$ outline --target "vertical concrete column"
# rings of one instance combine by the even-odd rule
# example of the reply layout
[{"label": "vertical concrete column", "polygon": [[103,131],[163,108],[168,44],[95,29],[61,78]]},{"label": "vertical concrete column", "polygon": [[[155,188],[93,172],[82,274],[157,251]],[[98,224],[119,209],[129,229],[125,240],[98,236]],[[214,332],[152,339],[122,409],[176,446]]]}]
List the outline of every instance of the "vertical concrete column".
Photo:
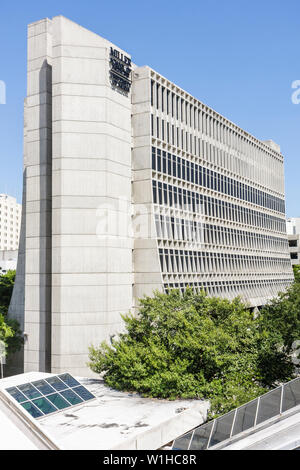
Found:
[{"label": "vertical concrete column", "polygon": [[109,78],[110,47],[115,48],[128,57],[128,54],[106,40],[65,18],[60,16],[53,18],[53,167],[52,180],[53,184],[52,267],[52,371],[57,373],[66,370],[79,375],[91,375],[86,364],[88,360],[88,348],[92,343],[97,345],[103,340],[109,341],[111,335],[120,331],[122,325],[121,314],[127,312],[132,306],[132,238],[129,231],[131,202],[131,95],[125,95],[112,88]]},{"label": "vertical concrete column", "polygon": [[[154,290],[163,290],[162,276],[158,256],[158,249],[153,206],[152,186],[151,139],[151,96],[150,91],[151,83],[150,68],[146,67],[136,67],[133,74],[132,97],[132,113],[133,159],[132,163],[133,175],[133,197],[134,217],[133,221],[134,241],[134,304],[136,308],[139,304],[138,300],[145,295],[152,295]],[[155,84],[153,107],[156,108],[156,86]]]},{"label": "vertical concrete column", "polygon": [[25,236],[26,252],[25,275],[25,311],[24,328],[26,335],[24,349],[24,370],[50,371],[51,349],[51,210],[52,141],[52,70],[51,66],[52,54],[52,25],[51,20],[45,19],[28,26],[28,79],[26,109],[26,164],[25,173],[26,185],[25,208]]}]

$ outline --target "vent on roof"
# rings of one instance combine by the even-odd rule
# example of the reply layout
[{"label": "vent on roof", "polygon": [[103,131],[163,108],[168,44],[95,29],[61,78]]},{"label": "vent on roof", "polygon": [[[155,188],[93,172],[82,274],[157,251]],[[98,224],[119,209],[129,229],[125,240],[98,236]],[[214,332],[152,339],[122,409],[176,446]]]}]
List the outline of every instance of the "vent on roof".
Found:
[{"label": "vent on roof", "polygon": [[40,418],[44,416],[73,406],[93,399],[96,397],[90,392],[68,373],[50,377],[36,381],[8,388],[6,391],[29,413],[35,418]]}]

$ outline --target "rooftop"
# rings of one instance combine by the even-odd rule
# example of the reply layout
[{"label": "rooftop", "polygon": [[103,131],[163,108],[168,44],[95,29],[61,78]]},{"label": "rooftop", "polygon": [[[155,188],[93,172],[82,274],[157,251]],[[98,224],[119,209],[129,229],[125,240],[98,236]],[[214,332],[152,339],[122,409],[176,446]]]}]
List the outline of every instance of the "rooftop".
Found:
[{"label": "rooftop", "polygon": [[[124,449],[128,450],[145,449],[158,449],[183,433],[205,421],[208,407],[208,402],[201,400],[179,400],[173,401],[145,398],[135,393],[124,393],[108,388],[101,379],[76,378],[79,382],[97,398],[35,420],[23,407],[12,398],[6,390],[8,388],[50,377],[54,374],[32,372],[14,376],[0,380],[0,435],[4,434],[6,438],[0,440],[0,449],[14,448],[16,442],[25,449],[30,448],[82,449]],[[10,432],[6,434],[9,425]]]}]

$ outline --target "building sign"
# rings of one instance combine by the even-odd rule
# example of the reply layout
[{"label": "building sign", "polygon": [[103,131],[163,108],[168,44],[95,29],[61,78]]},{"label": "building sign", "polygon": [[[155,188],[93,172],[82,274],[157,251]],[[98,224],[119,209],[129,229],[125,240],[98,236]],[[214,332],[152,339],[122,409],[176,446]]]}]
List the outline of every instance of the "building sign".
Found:
[{"label": "building sign", "polygon": [[127,57],[123,54],[116,50],[111,47],[110,52],[110,79],[113,87],[117,88],[121,90],[127,94],[130,90],[131,86],[131,59]]}]

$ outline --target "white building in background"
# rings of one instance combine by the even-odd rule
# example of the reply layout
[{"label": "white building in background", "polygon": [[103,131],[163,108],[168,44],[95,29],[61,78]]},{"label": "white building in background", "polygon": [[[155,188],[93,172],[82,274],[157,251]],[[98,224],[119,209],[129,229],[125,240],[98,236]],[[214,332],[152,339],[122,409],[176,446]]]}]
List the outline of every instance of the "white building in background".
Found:
[{"label": "white building in background", "polygon": [[19,241],[21,222],[22,205],[18,203],[15,198],[5,194],[0,194],[0,250],[17,250],[19,245]]},{"label": "white building in background", "polygon": [[300,217],[296,218],[288,218],[287,221],[287,228],[289,248],[291,260],[292,265],[299,264],[300,264]]},{"label": "white building in background", "polygon": [[18,252],[18,250],[0,250],[0,276],[1,274],[5,274],[10,270],[16,270],[17,266]]},{"label": "white building in background", "polygon": [[288,218],[286,223],[287,229],[287,234],[289,235],[293,235],[300,234],[300,217],[296,217],[294,218]]},{"label": "white building in background", "polygon": [[190,286],[196,290],[203,288],[211,295],[232,298],[239,295],[253,307],[261,305],[287,287],[293,279],[287,240],[285,216],[283,156],[278,145],[271,141],[260,141],[147,66],[139,67],[133,64],[129,54],[105,39],[63,17],[59,16],[32,24],[28,27],[28,82],[25,106],[24,182],[22,227],[17,277],[10,313],[20,321],[26,337],[22,367],[27,371],[68,371],[81,376],[87,375],[88,346],[106,340],[122,329],[121,315],[137,305],[139,298],[158,289],[162,291]]}]

